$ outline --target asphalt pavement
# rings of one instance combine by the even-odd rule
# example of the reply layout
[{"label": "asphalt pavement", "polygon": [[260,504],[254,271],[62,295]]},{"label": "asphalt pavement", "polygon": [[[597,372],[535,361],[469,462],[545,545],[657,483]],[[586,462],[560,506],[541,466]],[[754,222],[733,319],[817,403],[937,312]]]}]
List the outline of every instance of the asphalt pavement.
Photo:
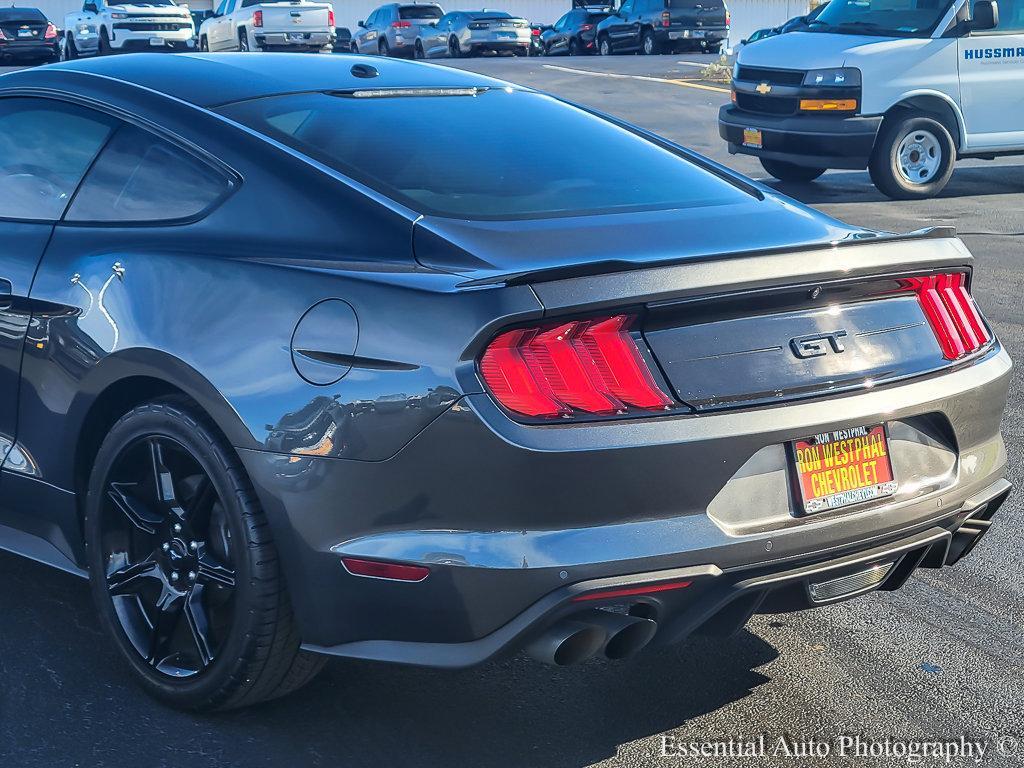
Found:
[{"label": "asphalt pavement", "polygon": [[[571,669],[552,669],[523,658],[452,673],[333,660],[314,684],[286,699],[241,712],[199,717],[170,711],[141,694],[99,630],[84,582],[8,556],[0,558],[0,765],[61,767],[354,766],[575,768],[579,766],[902,765],[1021,765],[1024,761],[1024,592],[1021,535],[1024,505],[1015,494],[1002,509],[985,541],[956,568],[919,573],[899,592],[874,594],[813,612],[757,617],[735,638],[646,653],[628,663],[591,662]],[[954,224],[979,261],[974,292],[1003,343],[1017,361],[1024,361],[1024,159],[961,163],[941,198],[919,202],[891,202],[875,191],[865,172],[830,172],[811,184],[775,185],[789,195],[848,222],[896,232],[940,224]],[[756,178],[766,177],[755,160],[729,156],[717,134],[716,113],[729,96],[720,86],[698,80],[707,57],[693,56],[533,59],[494,58],[457,61],[453,65],[539,88],[638,123]],[[1014,485],[1024,485],[1021,469],[1024,434],[1022,367],[1016,368],[1004,425]],[[928,756],[915,763],[905,754],[927,742],[960,744],[979,741],[972,757]],[[693,741],[733,756],[681,756]],[[743,757],[744,750],[763,750],[768,757]]]}]

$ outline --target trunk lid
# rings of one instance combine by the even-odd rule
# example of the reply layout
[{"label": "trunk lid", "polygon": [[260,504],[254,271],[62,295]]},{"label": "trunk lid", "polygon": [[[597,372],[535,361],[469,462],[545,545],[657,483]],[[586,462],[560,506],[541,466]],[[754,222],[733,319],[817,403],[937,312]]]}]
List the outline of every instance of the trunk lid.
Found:
[{"label": "trunk lid", "polygon": [[666,0],[666,9],[670,16],[670,23],[671,27],[694,28],[717,28],[726,26],[726,8],[724,3],[713,0],[705,0],[705,2],[694,2],[694,0]]},{"label": "trunk lid", "polygon": [[283,3],[262,3],[258,6],[263,12],[263,30],[269,30],[298,32],[313,29],[319,30],[328,28],[328,19],[330,6],[326,4],[298,3]]}]

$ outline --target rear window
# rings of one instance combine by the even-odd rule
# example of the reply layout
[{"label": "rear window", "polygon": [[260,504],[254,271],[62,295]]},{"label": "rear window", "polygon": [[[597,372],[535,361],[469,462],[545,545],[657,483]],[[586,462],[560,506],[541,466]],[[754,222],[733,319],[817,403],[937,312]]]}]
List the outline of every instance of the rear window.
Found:
[{"label": "rear window", "polygon": [[24,22],[47,22],[45,15],[40,10],[33,8],[19,8],[9,7],[7,8],[0,8],[0,22],[9,22],[13,21]]},{"label": "rear window", "polygon": [[443,15],[442,10],[436,6],[414,6],[402,6],[399,10],[400,18],[404,20],[429,20],[440,19]]},{"label": "rear window", "polygon": [[540,93],[493,88],[477,96],[435,96],[360,98],[322,94],[295,94],[254,100],[221,107],[225,115],[328,165],[416,211],[446,217],[496,219],[532,218],[647,209],[683,208],[725,204],[748,198],[739,188],[673,152],[620,127]]}]

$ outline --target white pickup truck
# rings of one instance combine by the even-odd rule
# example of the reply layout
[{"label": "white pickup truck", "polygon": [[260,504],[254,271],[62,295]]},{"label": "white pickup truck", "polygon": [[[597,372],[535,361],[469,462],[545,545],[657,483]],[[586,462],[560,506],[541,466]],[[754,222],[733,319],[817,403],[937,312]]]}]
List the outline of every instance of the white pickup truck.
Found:
[{"label": "white pickup truck", "polygon": [[105,0],[85,0],[81,10],[65,15],[65,54],[67,58],[75,58],[81,55],[106,54],[118,52],[149,50],[187,51],[195,48],[195,28],[187,7],[178,5],[172,0],[136,0],[132,2],[109,2]]},{"label": "white pickup truck", "polygon": [[1024,0],[929,0],[832,0],[803,30],[766,38],[743,47],[737,58],[732,87],[732,103],[720,109],[719,129],[731,152],[755,155],[770,174],[783,181],[811,181],[828,169],[868,169],[875,185],[887,196],[903,200],[936,196],[949,180],[956,159],[1024,155]]},{"label": "white pickup truck", "polygon": [[265,51],[276,50],[330,52],[334,41],[335,14],[331,4],[299,0],[278,2],[258,0],[221,0],[213,16],[203,21],[199,33],[199,48],[205,51]]}]

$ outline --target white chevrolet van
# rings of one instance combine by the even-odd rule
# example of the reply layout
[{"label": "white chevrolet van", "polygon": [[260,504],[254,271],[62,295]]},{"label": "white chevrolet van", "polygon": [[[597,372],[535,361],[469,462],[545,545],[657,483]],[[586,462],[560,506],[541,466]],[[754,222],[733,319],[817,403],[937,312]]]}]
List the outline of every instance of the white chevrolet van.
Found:
[{"label": "white chevrolet van", "polygon": [[718,129],[732,152],[757,156],[768,173],[782,180],[812,181],[828,169],[868,169],[876,186],[889,197],[906,199],[936,196],[947,183],[957,158],[1024,154],[1024,0],[980,0],[971,9],[966,0],[832,0],[807,30],[768,38],[741,49],[734,71],[732,103],[721,109]]}]

